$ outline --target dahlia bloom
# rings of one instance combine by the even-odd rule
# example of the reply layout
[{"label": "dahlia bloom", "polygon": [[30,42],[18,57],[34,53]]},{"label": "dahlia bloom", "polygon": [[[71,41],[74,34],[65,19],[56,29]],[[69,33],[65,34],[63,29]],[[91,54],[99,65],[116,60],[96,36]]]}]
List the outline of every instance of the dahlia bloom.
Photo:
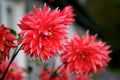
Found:
[{"label": "dahlia bloom", "polygon": [[83,74],[88,75],[90,73],[94,74],[95,73],[99,72],[104,69],[107,65],[107,64],[110,60],[110,57],[108,55],[111,53],[110,46],[106,45],[105,43],[100,40],[99,41],[95,41],[96,37],[96,35],[89,37],[89,32],[87,31],[85,35],[81,38],[78,38],[80,37],[76,34],[74,34],[74,36],[71,41],[67,43],[68,44],[64,46],[64,51],[61,57],[62,57],[62,60],[66,67],[70,69],[71,72],[74,72],[78,74]]},{"label": "dahlia bloom", "polygon": [[0,25],[0,65],[1,63],[1,62],[5,60],[7,58],[9,58],[10,47],[11,48],[17,47],[16,46],[13,41],[16,39],[14,35],[10,34],[10,29],[4,26],[5,25]]},{"label": "dahlia bloom", "polygon": [[[54,57],[55,54],[54,53],[58,52],[62,43],[63,43],[63,40],[67,38],[66,33],[67,33],[66,30],[67,26],[68,28],[68,23],[70,23],[74,22],[68,19],[74,19],[72,18],[74,17],[69,15],[71,14],[72,16],[72,11],[71,11],[72,9],[70,8],[70,12],[69,9],[62,10],[64,11],[62,12],[60,12],[60,9],[59,11],[57,7],[55,10],[51,11],[50,8],[45,5],[44,4],[43,10],[39,9],[34,6],[34,12],[30,12],[28,15],[24,15],[23,19],[22,19],[20,24],[17,25],[23,30],[20,33],[18,33],[24,37],[18,42],[20,43],[24,44],[23,45],[22,49],[27,53],[25,54],[28,54],[35,58],[39,56],[42,61],[45,60],[46,60],[51,57]],[[68,14],[64,15],[63,16],[64,12],[69,12],[71,13],[67,16],[67,15]]]},{"label": "dahlia bloom", "polygon": [[[12,62],[11,66],[9,68],[4,80],[24,80],[24,76],[23,75],[25,71],[16,64],[16,62]],[[0,66],[0,76],[1,78],[3,74],[9,63],[8,59],[7,59],[3,62],[2,63]]]},{"label": "dahlia bloom", "polygon": [[49,68],[47,71],[47,69],[43,69],[39,72],[41,72],[40,80],[68,80],[69,76],[70,76],[66,69],[62,68],[63,69],[59,69],[57,70],[53,68]]}]

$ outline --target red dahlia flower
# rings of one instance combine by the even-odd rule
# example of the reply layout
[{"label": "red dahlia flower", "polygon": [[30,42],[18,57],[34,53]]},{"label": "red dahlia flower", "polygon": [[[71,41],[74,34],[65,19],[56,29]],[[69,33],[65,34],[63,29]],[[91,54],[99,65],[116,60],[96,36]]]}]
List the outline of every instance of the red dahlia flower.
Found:
[{"label": "red dahlia flower", "polygon": [[62,59],[63,63],[68,67],[66,68],[69,68],[71,72],[74,72],[78,74],[82,74],[89,75],[87,74],[91,73],[93,74],[102,70],[107,66],[107,64],[110,60],[109,56],[108,56],[111,51],[109,50],[110,46],[108,46],[103,42],[99,40],[100,41],[95,41],[96,37],[96,35],[89,37],[89,35],[88,30],[85,35],[86,36],[81,37],[83,38],[79,38],[79,37],[76,33],[74,36],[72,40],[70,41],[72,42],[68,42],[67,45],[64,46],[64,51],[62,55]]},{"label": "red dahlia flower", "polygon": [[58,52],[60,48],[61,44],[62,42],[63,44],[63,40],[67,38],[66,33],[66,29],[68,25],[68,23],[74,22],[69,19],[73,19],[72,16],[71,16],[66,14],[67,15],[63,15],[65,11],[66,12],[71,12],[69,13],[72,15],[71,8],[70,9],[70,11],[69,10],[69,9],[65,9],[62,14],[59,9],[58,11],[57,7],[55,10],[51,11],[50,8],[45,5],[44,6],[43,10],[39,9],[34,6],[34,11],[36,12],[31,12],[27,15],[24,15],[23,19],[22,19],[20,24],[17,25],[23,30],[20,33],[20,35],[23,35],[23,37],[20,41],[23,45],[23,49],[26,53],[27,54],[28,54],[34,57],[35,58],[39,56],[40,56],[41,60],[44,61],[42,60],[46,60],[50,57],[53,57],[54,55],[54,53]]},{"label": "red dahlia flower", "polygon": [[5,25],[0,25],[0,65],[1,63],[1,62],[5,60],[5,59],[9,57],[10,48],[13,48],[17,46],[12,42],[16,39],[14,35],[10,34],[10,29],[4,26]]},{"label": "red dahlia flower", "polygon": [[[9,68],[4,80],[24,80],[24,75],[23,77],[24,71],[24,70],[17,65],[16,62],[12,62],[12,63]],[[0,66],[0,76],[1,78],[3,74],[9,63],[8,59],[7,59],[3,62],[2,63]]]}]

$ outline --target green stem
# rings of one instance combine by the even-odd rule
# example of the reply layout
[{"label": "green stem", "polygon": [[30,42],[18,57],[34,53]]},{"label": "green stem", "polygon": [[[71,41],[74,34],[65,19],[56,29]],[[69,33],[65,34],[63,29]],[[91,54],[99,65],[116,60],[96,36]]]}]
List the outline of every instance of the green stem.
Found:
[{"label": "green stem", "polygon": [[19,52],[22,46],[22,44],[18,49],[16,48],[12,57],[4,73],[3,74],[3,75],[0,79],[0,80],[4,80],[4,79],[9,68],[11,64]]},{"label": "green stem", "polygon": [[56,73],[64,64],[64,63],[60,65],[56,70]]},{"label": "green stem", "polygon": [[[60,65],[53,73],[50,78],[50,80],[53,80],[51,79],[57,76],[59,76],[57,72],[64,64],[64,63]],[[64,71],[63,69],[61,72],[58,73],[60,73]]]}]

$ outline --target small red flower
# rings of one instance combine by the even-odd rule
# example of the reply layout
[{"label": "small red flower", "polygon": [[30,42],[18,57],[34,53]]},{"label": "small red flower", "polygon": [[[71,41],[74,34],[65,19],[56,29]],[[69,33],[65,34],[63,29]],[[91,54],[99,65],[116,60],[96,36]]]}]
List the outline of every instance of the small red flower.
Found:
[{"label": "small red flower", "polygon": [[112,52],[108,49],[110,49],[110,46],[108,46],[103,42],[99,40],[100,41],[95,41],[96,37],[96,35],[89,37],[89,35],[88,30],[85,35],[86,36],[81,37],[83,38],[79,38],[79,37],[76,33],[74,36],[72,40],[70,41],[72,42],[68,42],[67,45],[64,46],[64,51],[62,55],[62,59],[63,63],[68,67],[66,68],[69,68],[71,72],[74,72],[78,74],[83,74],[88,75],[90,73],[95,74],[93,73],[99,72],[104,69],[107,65],[107,64],[110,60],[110,57],[108,55]]},{"label": "small red flower", "polygon": [[5,60],[5,59],[9,57],[10,48],[12,48],[16,47],[16,46],[13,41],[16,39],[15,36],[14,37],[11,33],[10,35],[10,29],[4,26],[5,25],[0,25],[0,63]]},{"label": "small red flower", "polygon": [[[12,63],[9,68],[4,80],[24,80],[25,77],[23,75],[25,71],[16,64],[16,62],[12,62]],[[9,63],[8,59],[7,59],[3,62],[2,63],[0,66],[0,76],[1,78],[3,74]]]},{"label": "small red flower", "polygon": [[49,68],[47,71],[47,69],[43,69],[39,72],[41,72],[40,80],[68,80],[68,79],[70,76],[66,69],[62,68],[63,69],[59,69],[57,70],[53,68]]},{"label": "small red flower", "polygon": [[[67,10],[69,9],[66,9],[62,12],[56,8],[55,10],[51,11],[50,8],[45,5],[44,6],[43,10],[39,9],[34,6],[34,11],[36,12],[31,12],[27,15],[24,15],[23,19],[22,19],[20,24],[17,25],[23,30],[20,33],[20,35],[23,35],[23,38],[19,41],[21,42],[18,42],[23,44],[23,49],[26,53],[27,54],[28,54],[35,58],[39,56],[40,56],[41,60],[46,60],[50,57],[54,57],[54,53],[58,52],[60,48],[61,44],[62,42],[63,44],[63,40],[67,38],[66,33],[66,29],[68,25],[69,20],[66,19],[72,19],[73,17],[69,15],[68,16],[66,15],[68,14],[64,15],[63,16],[64,12],[71,12]],[[67,23],[65,23],[66,21],[67,21]],[[71,14],[72,16],[72,11]]]}]

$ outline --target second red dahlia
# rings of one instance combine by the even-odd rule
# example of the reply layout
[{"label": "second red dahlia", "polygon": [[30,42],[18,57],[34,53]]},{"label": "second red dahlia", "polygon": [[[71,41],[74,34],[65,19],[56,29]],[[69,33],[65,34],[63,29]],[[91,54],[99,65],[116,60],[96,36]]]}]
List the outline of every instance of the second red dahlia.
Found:
[{"label": "second red dahlia", "polygon": [[83,38],[79,38],[79,37],[76,33],[73,38],[73,39],[64,46],[64,53],[62,55],[62,59],[63,63],[68,67],[66,68],[69,68],[71,72],[74,72],[78,74],[83,74],[88,75],[90,73],[94,74],[95,73],[99,72],[104,69],[107,65],[107,64],[110,60],[110,57],[108,55],[112,52],[109,50],[110,46],[106,45],[104,42],[100,41],[95,41],[96,37],[96,35],[89,37],[89,35],[88,30],[85,35],[86,36],[81,37]]}]

